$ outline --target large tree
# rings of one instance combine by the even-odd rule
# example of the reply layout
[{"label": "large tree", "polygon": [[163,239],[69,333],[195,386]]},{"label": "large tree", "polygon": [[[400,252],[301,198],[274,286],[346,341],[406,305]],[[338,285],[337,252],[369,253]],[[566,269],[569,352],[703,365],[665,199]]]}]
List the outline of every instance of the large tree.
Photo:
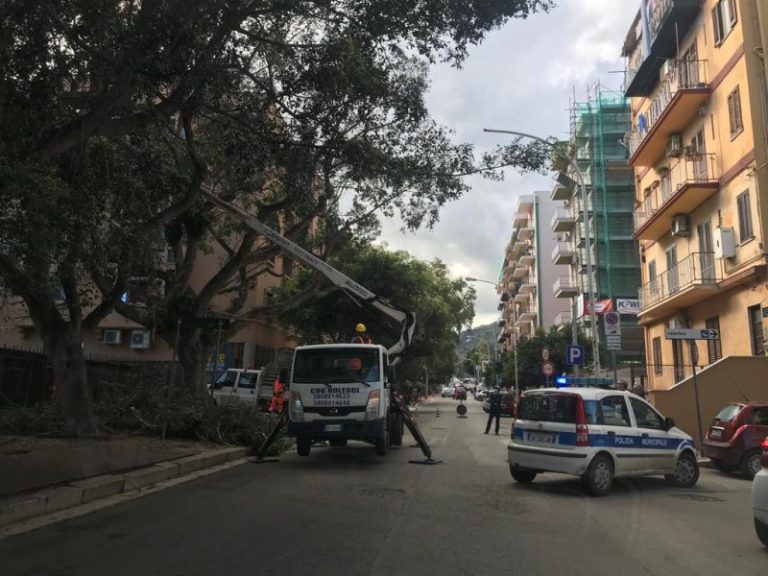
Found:
[{"label": "large tree", "polygon": [[[329,263],[380,296],[416,315],[416,329],[412,344],[398,368],[398,378],[402,380],[424,378],[426,368],[431,377],[446,380],[455,373],[457,366],[456,344],[461,329],[470,323],[474,315],[475,291],[460,279],[451,279],[445,264],[438,260],[428,262],[419,260],[402,251],[393,251],[357,240],[349,240]],[[357,322],[365,323],[374,341],[388,347],[396,342],[400,335],[400,326],[379,312],[362,308],[334,286],[327,286],[324,295],[302,306],[283,313],[279,319],[297,330],[302,343],[333,342],[350,342]],[[274,297],[280,300],[302,291],[305,285],[313,281],[313,273],[307,270],[291,279],[275,292]]]},{"label": "large tree", "polygon": [[[76,432],[89,433],[97,428],[89,409],[81,341],[118,302],[130,277],[154,273],[154,252],[167,237],[185,264],[216,241],[232,254],[200,294],[191,291],[182,266],[171,279],[159,333],[165,337],[174,318],[197,314],[237,276],[240,293],[247,291],[268,252],[251,258],[257,239],[208,209],[199,198],[204,185],[269,219],[288,214],[298,231],[315,216],[327,216],[343,227],[370,226],[372,213],[400,209],[408,227],[433,222],[441,205],[465,191],[460,175],[494,165],[514,164],[533,169],[541,164],[544,148],[512,146],[476,162],[470,147],[453,144],[448,133],[429,119],[422,98],[427,85],[423,63],[442,59],[460,65],[470,46],[507,20],[550,7],[547,0],[485,0],[481,2],[414,1],[156,0],[138,2],[113,0],[7,0],[0,8],[0,185],[4,193],[0,234],[0,280],[23,300],[53,359],[62,404]],[[194,332],[184,344],[193,349],[190,364],[202,357],[200,334]]]}]

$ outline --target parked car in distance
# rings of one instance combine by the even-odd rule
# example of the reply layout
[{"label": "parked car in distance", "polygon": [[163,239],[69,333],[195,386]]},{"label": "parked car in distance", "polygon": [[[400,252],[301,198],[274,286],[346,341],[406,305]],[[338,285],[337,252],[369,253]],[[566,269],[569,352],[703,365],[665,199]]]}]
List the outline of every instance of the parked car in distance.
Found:
[{"label": "parked car in distance", "polygon": [[446,398],[448,398],[453,397],[454,391],[454,387],[452,386],[444,386],[441,390],[441,397]]},{"label": "parked car in distance", "polygon": [[489,391],[487,387],[483,384],[479,385],[476,389],[474,395],[475,399],[479,401],[483,401],[488,397]]},{"label": "parked car in distance", "polygon": [[703,444],[703,452],[711,461],[715,467],[722,471],[738,471],[751,480],[761,469],[761,444],[768,435],[768,403],[764,402],[727,403],[716,415],[706,434]]},{"label": "parked car in distance", "polygon": [[643,399],[631,393],[597,388],[579,388],[557,389],[526,390],[521,397],[508,448],[508,458],[511,475],[517,483],[530,483],[541,472],[559,472],[580,477],[585,491],[594,496],[604,496],[611,490],[614,477],[661,475],[673,486],[692,488],[698,480],[699,470],[692,437],[676,427],[671,418],[665,418]]},{"label": "parked car in distance", "polygon": [[[514,394],[506,391],[501,391],[500,393],[502,397],[502,409],[501,414],[504,416],[509,416],[514,417],[515,413],[515,398]],[[490,394],[488,394],[483,401],[483,408],[484,412],[489,413],[490,411]]]},{"label": "parked car in distance", "polygon": [[768,437],[763,442],[761,447],[762,451],[761,461],[762,463],[762,469],[754,476],[752,487],[752,499],[755,529],[758,537],[762,544],[768,547]]},{"label": "parked car in distance", "polygon": [[453,398],[456,400],[466,400],[467,398],[467,391],[465,387],[463,386],[456,386],[454,390]]}]

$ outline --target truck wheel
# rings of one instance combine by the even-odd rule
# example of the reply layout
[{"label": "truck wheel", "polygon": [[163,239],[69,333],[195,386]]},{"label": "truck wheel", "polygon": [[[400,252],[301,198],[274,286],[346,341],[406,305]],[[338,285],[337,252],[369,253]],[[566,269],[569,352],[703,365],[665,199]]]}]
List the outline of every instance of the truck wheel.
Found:
[{"label": "truck wheel", "polygon": [[311,438],[305,437],[299,437],[296,439],[297,451],[298,455],[304,457],[309,456],[311,448]]},{"label": "truck wheel", "polygon": [[347,445],[347,441],[349,441],[345,438],[338,438],[334,439],[330,439],[329,442],[330,446],[335,447],[343,447]]},{"label": "truck wheel", "polygon": [[401,446],[403,438],[403,423],[402,416],[398,413],[391,413],[389,422],[390,426],[390,444],[396,446]]}]

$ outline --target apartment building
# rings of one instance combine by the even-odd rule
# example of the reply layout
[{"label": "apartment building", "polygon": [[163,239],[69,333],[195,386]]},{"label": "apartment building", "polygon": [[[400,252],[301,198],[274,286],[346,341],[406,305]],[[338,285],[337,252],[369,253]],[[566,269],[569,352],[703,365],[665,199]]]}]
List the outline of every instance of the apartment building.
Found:
[{"label": "apartment building", "polygon": [[[112,358],[124,361],[170,361],[173,357],[172,347],[139,324],[113,311],[100,323],[97,332],[87,335],[83,344],[86,354],[99,358]],[[295,340],[286,329],[267,320],[253,320],[222,344],[218,361],[219,369],[225,367],[260,367],[273,360],[279,350],[295,346]],[[42,350],[44,345],[21,299],[7,297],[0,301],[0,347]],[[276,275],[264,273],[258,276],[254,288],[248,294],[247,307],[255,307],[264,303],[270,288],[279,285],[282,273],[290,274],[296,265],[291,258],[280,256],[274,258],[273,271]],[[189,286],[197,294],[220,268],[225,255],[221,249],[214,248],[210,253],[200,252],[193,264]],[[153,299],[162,297],[165,285],[161,278],[151,280],[139,279],[130,282],[122,301],[138,307],[151,308]],[[228,310],[229,300],[235,295],[231,292],[213,298],[211,313]],[[166,272],[172,272],[175,266],[172,250],[163,251],[159,257]]]},{"label": "apartment building", "polygon": [[557,211],[557,203],[546,198],[545,192],[519,196],[514,214],[511,239],[505,250],[505,256],[500,275],[499,291],[501,299],[499,306],[501,317],[499,323],[501,329],[498,340],[510,350],[519,339],[529,337],[540,327],[547,328],[556,324],[556,316],[567,312],[567,307],[556,300],[550,292],[541,288],[550,284],[562,271],[545,257],[555,245],[554,236],[549,231],[549,223]]},{"label": "apartment building", "polygon": [[[640,283],[639,260],[637,242],[633,237],[634,186],[632,168],[627,164],[628,150],[622,140],[630,125],[629,101],[622,94],[597,87],[584,102],[571,102],[571,145],[572,157],[584,181],[585,199],[578,185],[555,185],[550,198],[564,203],[552,217],[551,226],[557,241],[551,255],[553,263],[567,266],[565,274],[555,280],[552,286],[553,294],[567,304],[582,327],[591,332],[590,319],[596,317],[598,338],[601,344],[601,367],[642,361],[643,355],[643,341],[636,314],[637,287]],[[621,315],[621,343],[610,350],[605,338],[601,313],[616,309]],[[594,295],[596,316],[590,317],[588,313],[590,287],[588,272],[590,265],[592,270],[592,290]],[[572,165],[569,174],[574,181],[580,179]]]},{"label": "apartment building", "polygon": [[[768,98],[764,47],[768,44],[768,3],[763,0],[643,0],[622,49],[627,65],[624,94],[631,98],[632,125],[627,138],[635,180],[634,237],[640,241],[641,275],[639,322],[644,327],[650,391],[666,390],[690,376],[694,362],[701,367],[728,356],[741,357],[765,354],[765,320],[768,313],[765,242],[767,221],[763,215],[768,207]],[[666,339],[668,328],[707,328],[719,330],[720,340],[696,342],[694,348],[679,340]]]}]

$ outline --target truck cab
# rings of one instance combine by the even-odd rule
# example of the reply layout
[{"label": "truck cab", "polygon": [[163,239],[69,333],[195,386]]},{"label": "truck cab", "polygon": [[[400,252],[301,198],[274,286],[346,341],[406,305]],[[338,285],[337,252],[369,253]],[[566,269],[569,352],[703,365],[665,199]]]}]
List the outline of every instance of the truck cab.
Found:
[{"label": "truck cab", "polygon": [[327,441],[333,446],[343,446],[350,440],[358,440],[374,444],[378,455],[386,455],[388,443],[399,445],[402,440],[403,423],[399,413],[392,409],[390,370],[387,351],[383,346],[367,344],[328,344],[297,347],[295,351],[288,388],[289,413],[288,436],[296,438],[299,456],[308,456],[313,441]]}]

